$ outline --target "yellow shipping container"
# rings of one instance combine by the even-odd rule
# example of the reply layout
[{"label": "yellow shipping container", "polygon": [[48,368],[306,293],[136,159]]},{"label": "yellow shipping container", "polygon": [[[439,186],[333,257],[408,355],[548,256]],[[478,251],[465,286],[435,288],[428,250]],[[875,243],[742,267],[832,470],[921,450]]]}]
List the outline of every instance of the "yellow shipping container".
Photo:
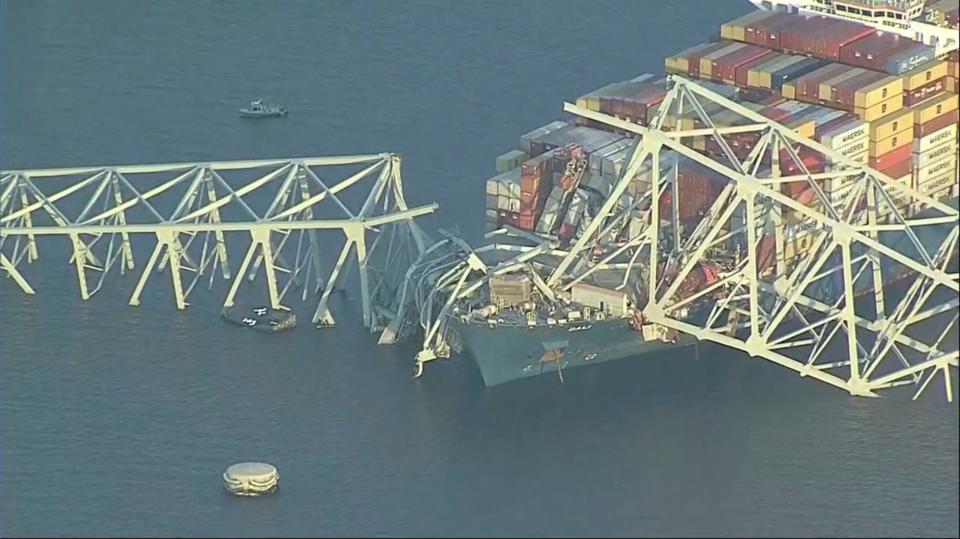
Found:
[{"label": "yellow shipping container", "polygon": [[758,65],[748,71],[748,86],[770,89],[772,86],[772,74],[777,71],[782,70],[806,58],[795,56],[779,55],[773,59]]},{"label": "yellow shipping container", "polygon": [[937,97],[911,107],[914,114],[913,120],[915,124],[923,124],[943,114],[954,111],[958,108],[958,94],[946,94]]},{"label": "yellow shipping container", "polygon": [[833,101],[833,88],[839,84],[846,80],[863,74],[867,72],[867,70],[860,68],[851,67],[843,72],[820,83],[818,89],[818,96],[821,101]]},{"label": "yellow shipping container", "polygon": [[674,57],[667,58],[666,63],[666,71],[685,75],[689,75],[689,59],[685,56],[676,56]]},{"label": "yellow shipping container", "polygon": [[816,123],[814,119],[808,119],[804,120],[797,120],[789,122],[784,126],[790,128],[799,135],[808,138],[814,138]]},{"label": "yellow shipping container", "polygon": [[813,246],[818,233],[811,232],[807,232],[798,235],[791,239],[784,239],[784,260],[789,261],[796,257],[809,253]]},{"label": "yellow shipping container", "polygon": [[704,79],[708,79],[712,77],[712,68],[714,60],[722,57],[746,46],[744,43],[740,43],[734,42],[701,58],[699,64],[699,78]]},{"label": "yellow shipping container", "polygon": [[600,110],[600,96],[587,96],[586,98],[587,108],[592,111],[599,112]]},{"label": "yellow shipping container", "polygon": [[868,108],[854,107],[854,114],[863,121],[872,122],[881,118],[886,115],[903,109],[903,99],[902,95],[897,95],[885,101]]},{"label": "yellow shipping container", "polygon": [[901,99],[901,105],[902,107],[903,79],[899,77],[889,76],[881,79],[856,91],[854,95],[854,106],[861,108],[868,109],[888,100],[895,96]]},{"label": "yellow shipping container", "polygon": [[960,93],[960,88],[958,88],[958,79],[954,77],[947,77],[945,87],[946,91],[955,94]]},{"label": "yellow shipping container", "polygon": [[745,41],[745,31],[746,27],[757,21],[771,16],[771,12],[756,10],[721,25],[721,39],[736,40],[741,42]]},{"label": "yellow shipping container", "polygon": [[876,142],[887,138],[903,130],[905,126],[913,128],[912,112],[908,109],[902,109],[889,114],[869,123],[869,137],[870,141]]},{"label": "yellow shipping container", "polygon": [[907,123],[905,127],[899,132],[878,142],[871,141],[869,144],[869,153],[871,157],[876,157],[910,144],[912,144],[913,126]]},{"label": "yellow shipping container", "polygon": [[795,99],[796,95],[795,82],[789,82],[783,84],[781,88],[781,94],[783,98],[790,99]]},{"label": "yellow shipping container", "polygon": [[928,62],[919,67],[907,72],[902,75],[904,83],[904,90],[907,91],[913,90],[948,75],[948,64],[944,59],[943,61]]}]

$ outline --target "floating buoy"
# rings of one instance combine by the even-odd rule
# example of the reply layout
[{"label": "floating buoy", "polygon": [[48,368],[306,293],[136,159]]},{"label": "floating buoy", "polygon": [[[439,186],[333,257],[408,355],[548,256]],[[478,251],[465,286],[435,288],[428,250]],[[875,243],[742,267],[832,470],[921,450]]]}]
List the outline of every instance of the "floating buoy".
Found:
[{"label": "floating buoy", "polygon": [[272,493],[278,488],[279,475],[277,469],[269,464],[257,462],[246,462],[231,465],[223,475],[224,486],[227,491],[235,495],[248,496],[255,496]]}]

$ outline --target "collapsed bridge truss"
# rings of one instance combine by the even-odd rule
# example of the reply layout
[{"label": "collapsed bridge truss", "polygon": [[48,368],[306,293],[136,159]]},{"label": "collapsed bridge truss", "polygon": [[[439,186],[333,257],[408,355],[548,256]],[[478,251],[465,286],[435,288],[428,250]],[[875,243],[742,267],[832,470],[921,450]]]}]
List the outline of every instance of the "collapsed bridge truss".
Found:
[{"label": "collapsed bridge truss", "polygon": [[[134,246],[139,235],[157,240],[144,266],[128,303],[136,306],[151,275],[169,268],[176,307],[183,310],[201,277],[208,276],[211,288],[217,273],[231,282],[223,307],[232,306],[243,279],[254,280],[262,267],[272,308],[289,309],[282,303],[292,287],[302,286],[302,299],[319,294],[312,322],[321,325],[335,324],[328,302],[352,256],[359,272],[364,325],[373,330],[381,328],[397,309],[393,302],[402,272],[395,269],[420,255],[430,241],[413,219],[434,212],[436,204],[409,208],[404,198],[399,155],[388,153],[358,156],[0,171],[0,267],[28,295],[35,292],[22,270],[40,258],[38,239],[49,235],[68,238],[81,297],[86,300],[112,281],[104,279],[117,266],[121,274],[135,269]],[[230,269],[227,234],[250,240],[236,274]],[[340,245],[336,260],[323,260],[337,248],[322,242],[321,231],[333,232],[334,245]],[[326,176],[328,169],[348,176],[335,183]]]},{"label": "collapsed bridge truss", "polygon": [[[630,162],[586,228],[570,242],[536,235],[507,226],[491,234],[492,242],[474,249],[451,237],[444,238],[411,267],[402,299],[415,304],[402,310],[424,329],[423,347],[416,359],[419,373],[426,361],[449,356],[456,337],[445,324],[458,301],[475,294],[493,274],[526,270],[545,297],[555,298],[598,270],[624,273],[620,288],[628,286],[628,276],[644,280],[646,301],[641,313],[646,320],[765,359],[858,396],[875,396],[879,390],[912,384],[916,399],[939,374],[949,401],[953,399],[953,380],[958,363],[957,329],[960,281],[956,268],[960,222],[955,202],[948,205],[841,155],[693,81],[672,76],[671,88],[650,128],[566,103],[565,111],[637,136]],[[668,153],[691,161],[723,177],[724,185],[710,207],[694,223],[680,221],[676,202],[665,216],[660,213],[662,196],[682,197],[676,159],[666,160]],[[679,289],[700,263],[731,252],[737,253],[712,285],[682,295]],[[623,205],[626,190],[643,165],[654,169],[649,187]],[[684,315],[693,301],[714,297],[711,313],[699,323]],[[696,117],[698,129],[677,130],[664,121],[686,114]],[[785,244],[796,241],[800,230],[810,246],[797,256],[785,257]],[[813,173],[805,166],[803,155],[818,154],[826,171]],[[740,117],[718,128],[710,117],[722,113]],[[898,276],[907,280],[893,293],[888,286]],[[734,145],[746,135],[754,142],[746,149]],[[504,243],[506,234],[519,241]]]}]

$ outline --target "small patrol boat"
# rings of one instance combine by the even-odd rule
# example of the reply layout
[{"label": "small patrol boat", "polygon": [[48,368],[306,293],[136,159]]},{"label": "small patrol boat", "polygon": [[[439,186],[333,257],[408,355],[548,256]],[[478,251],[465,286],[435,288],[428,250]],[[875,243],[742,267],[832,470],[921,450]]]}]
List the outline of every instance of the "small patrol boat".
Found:
[{"label": "small patrol boat", "polygon": [[246,118],[258,118],[279,117],[286,116],[288,112],[286,108],[280,106],[275,104],[265,104],[262,98],[258,98],[257,100],[253,101],[245,108],[239,110],[240,116]]},{"label": "small patrol boat", "polygon": [[296,317],[294,313],[279,309],[274,309],[268,306],[258,305],[250,306],[237,304],[223,309],[222,314],[225,320],[237,325],[264,332],[276,332],[295,327],[296,323]]}]

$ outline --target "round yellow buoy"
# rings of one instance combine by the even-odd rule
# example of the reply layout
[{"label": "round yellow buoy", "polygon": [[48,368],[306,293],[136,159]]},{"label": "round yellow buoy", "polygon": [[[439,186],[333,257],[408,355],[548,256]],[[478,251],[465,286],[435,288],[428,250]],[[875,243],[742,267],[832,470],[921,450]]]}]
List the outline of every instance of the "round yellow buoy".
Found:
[{"label": "round yellow buoy", "polygon": [[238,463],[230,466],[223,475],[225,489],[232,494],[246,496],[254,496],[271,493],[278,488],[279,475],[277,469],[269,464],[257,462],[248,462],[244,463]]}]

